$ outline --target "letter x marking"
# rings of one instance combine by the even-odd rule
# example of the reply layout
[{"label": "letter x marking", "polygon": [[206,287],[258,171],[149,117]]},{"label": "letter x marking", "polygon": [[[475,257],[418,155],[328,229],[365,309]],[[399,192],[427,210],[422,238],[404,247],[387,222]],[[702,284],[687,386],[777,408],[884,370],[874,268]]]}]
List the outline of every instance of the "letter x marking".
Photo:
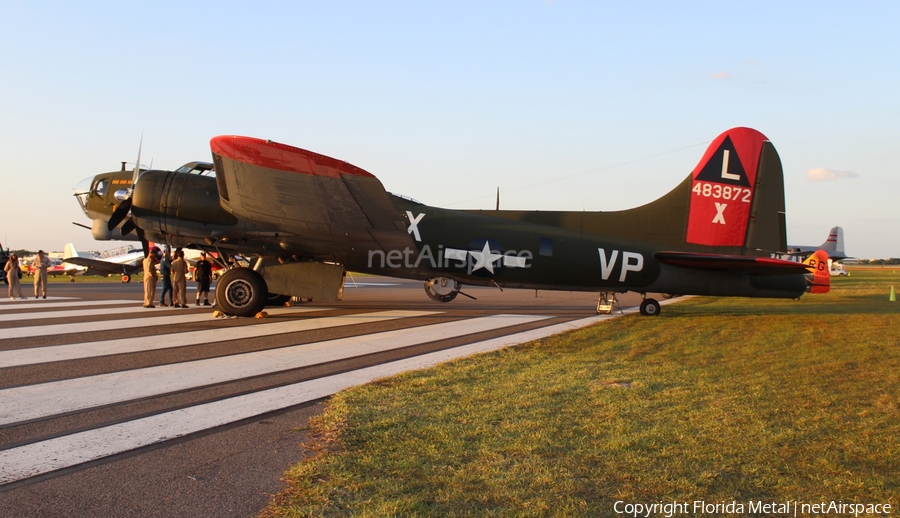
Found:
[{"label": "letter x marking", "polygon": [[422,220],[426,213],[421,213],[414,217],[410,210],[405,212],[407,216],[410,224],[408,228],[408,234],[414,234],[414,237],[417,242],[421,241],[419,230],[417,226],[420,221]]},{"label": "letter x marking", "polygon": [[725,225],[726,223],[724,216],[724,211],[727,206],[727,203],[721,203],[715,202],[717,213],[715,217],[713,218],[712,223],[717,223]]}]

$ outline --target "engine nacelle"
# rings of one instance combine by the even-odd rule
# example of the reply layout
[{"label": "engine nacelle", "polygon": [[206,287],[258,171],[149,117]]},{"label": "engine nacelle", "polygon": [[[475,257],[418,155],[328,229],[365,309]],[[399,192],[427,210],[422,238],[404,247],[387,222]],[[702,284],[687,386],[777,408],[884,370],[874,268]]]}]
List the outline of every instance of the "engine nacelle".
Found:
[{"label": "engine nacelle", "polygon": [[139,226],[145,230],[155,233],[180,235],[185,233],[178,229],[190,230],[189,234],[197,234],[196,229],[212,228],[237,225],[239,220],[221,207],[215,178],[193,174],[164,171],[146,171],[140,177],[134,189],[132,214],[140,222]]}]

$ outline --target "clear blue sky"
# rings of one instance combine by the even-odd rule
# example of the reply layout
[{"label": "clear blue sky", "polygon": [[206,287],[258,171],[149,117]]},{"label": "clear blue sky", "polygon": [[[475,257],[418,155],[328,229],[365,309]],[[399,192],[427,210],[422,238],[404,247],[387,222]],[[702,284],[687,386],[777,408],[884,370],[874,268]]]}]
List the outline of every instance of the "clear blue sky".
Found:
[{"label": "clear blue sky", "polygon": [[752,126],[772,139],[785,168],[789,242],[806,245],[822,243],[833,225],[844,227],[848,254],[860,257],[900,257],[900,2],[650,2],[524,1],[460,2],[39,2],[6,0],[0,6],[0,177],[3,187],[0,239],[13,248],[60,250],[70,240],[80,249],[109,249],[121,243],[97,241],[70,222],[88,223],[71,194],[77,181],[135,160],[143,127],[143,163],[170,170],[192,160],[209,160],[208,139],[219,134],[239,134],[271,139],[346,160],[377,175],[387,188],[430,204],[459,208],[491,208],[499,185],[502,209],[617,210],[646,203],[669,191],[691,171],[711,139],[732,126]]}]

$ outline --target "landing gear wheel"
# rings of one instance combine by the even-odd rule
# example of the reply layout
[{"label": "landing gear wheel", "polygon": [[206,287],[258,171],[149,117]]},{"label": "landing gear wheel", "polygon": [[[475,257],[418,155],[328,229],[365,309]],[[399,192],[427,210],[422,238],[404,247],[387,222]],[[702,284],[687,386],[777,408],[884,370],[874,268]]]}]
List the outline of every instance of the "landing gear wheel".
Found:
[{"label": "landing gear wheel", "polygon": [[237,268],[225,272],[217,283],[215,292],[217,305],[224,314],[245,317],[252,317],[261,311],[265,306],[268,299],[268,292],[265,280],[259,273],[248,268]]},{"label": "landing gear wheel", "polygon": [[269,293],[267,297],[266,306],[271,307],[277,307],[284,306],[287,302],[291,300],[291,296],[274,293]]},{"label": "landing gear wheel", "polygon": [[131,276],[128,274],[123,274],[121,281],[123,283],[130,283],[131,281]]},{"label": "landing gear wheel", "polygon": [[658,316],[660,312],[661,308],[660,304],[654,299],[648,298],[643,301],[640,305],[640,311],[641,315],[648,316]]},{"label": "landing gear wheel", "polygon": [[424,284],[424,288],[427,295],[433,300],[440,302],[449,302],[456,298],[462,286],[456,280],[444,277],[428,279]]}]

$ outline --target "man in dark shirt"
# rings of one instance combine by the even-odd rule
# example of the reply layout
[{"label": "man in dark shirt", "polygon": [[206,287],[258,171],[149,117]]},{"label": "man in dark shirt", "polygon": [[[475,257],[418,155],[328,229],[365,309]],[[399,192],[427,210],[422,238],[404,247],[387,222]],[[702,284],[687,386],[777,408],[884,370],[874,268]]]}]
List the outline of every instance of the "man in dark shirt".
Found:
[{"label": "man in dark shirt", "polygon": [[[162,280],[163,286],[160,301],[160,306],[168,306],[173,305],[173,288],[171,276],[171,264],[170,251],[167,246],[159,264],[159,275]],[[166,302],[166,296],[168,293],[169,299],[168,305]]]},{"label": "man in dark shirt", "polygon": [[206,252],[201,252],[201,259],[196,264],[194,274],[197,285],[197,305],[201,305],[201,295],[204,300],[203,305],[208,306],[210,305],[208,298],[209,296],[210,285],[212,278],[212,271],[211,264],[207,259]]}]

